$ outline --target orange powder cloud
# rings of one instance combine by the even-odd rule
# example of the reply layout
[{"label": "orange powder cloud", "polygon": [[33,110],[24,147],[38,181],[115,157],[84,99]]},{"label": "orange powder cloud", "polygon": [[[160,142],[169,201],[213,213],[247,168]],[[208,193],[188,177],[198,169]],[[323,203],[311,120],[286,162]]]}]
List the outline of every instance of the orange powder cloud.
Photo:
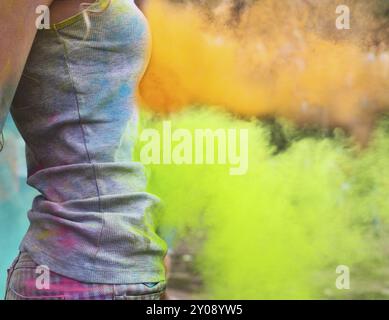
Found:
[{"label": "orange powder cloud", "polygon": [[153,34],[153,51],[150,65],[140,86],[140,91],[144,104],[156,112],[167,113],[178,111],[187,106],[195,104],[214,105],[242,116],[282,116],[301,122],[319,123],[328,126],[338,125],[357,130],[370,126],[376,113],[389,105],[389,60],[384,52],[370,52],[361,46],[362,37],[366,38],[366,31],[373,21],[366,8],[351,6],[353,17],[362,17],[352,31],[336,29],[335,1],[327,0],[327,6],[307,5],[305,1],[286,1],[262,0],[250,7],[243,15],[240,23],[232,27],[226,23],[228,16],[219,9],[212,20],[196,6],[174,5],[162,0],[153,0],[149,5],[146,13]]}]

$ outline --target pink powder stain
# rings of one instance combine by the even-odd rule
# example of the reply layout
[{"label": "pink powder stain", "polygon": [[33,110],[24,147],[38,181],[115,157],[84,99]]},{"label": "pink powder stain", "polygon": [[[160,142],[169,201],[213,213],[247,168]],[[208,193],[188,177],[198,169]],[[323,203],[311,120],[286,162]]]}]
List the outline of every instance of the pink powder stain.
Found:
[{"label": "pink powder stain", "polygon": [[55,187],[49,186],[46,191],[44,196],[49,200],[54,201],[61,201],[61,200],[57,191]]},{"label": "pink powder stain", "polygon": [[60,283],[58,284],[51,284],[50,289],[58,292],[71,293],[83,293],[87,292],[92,291],[96,292],[96,289],[101,288],[101,291],[104,287],[104,285],[92,285],[94,286],[89,285],[85,285],[81,283],[67,284]]},{"label": "pink powder stain", "polygon": [[[50,287],[47,289],[40,289],[41,291],[63,293],[67,294],[76,293],[83,293],[87,292],[92,291],[96,292],[99,288],[102,292],[105,287],[105,284],[87,284],[81,283],[75,280],[61,276],[59,276],[60,282],[58,283],[50,283]],[[29,279],[23,282],[26,289],[27,288],[29,292],[33,292],[38,290],[36,284],[36,279]],[[58,276],[57,274],[54,275]]]},{"label": "pink powder stain", "polygon": [[46,168],[41,164],[39,163],[30,174],[31,175],[32,175]]},{"label": "pink powder stain", "polygon": [[77,240],[74,238],[70,232],[66,227],[67,226],[62,226],[57,230],[56,235],[58,238],[58,242],[60,242],[65,249],[70,249],[74,248],[77,244]]},{"label": "pink powder stain", "polygon": [[57,114],[50,116],[48,119],[49,124],[56,123],[57,123],[59,119],[59,115]]}]

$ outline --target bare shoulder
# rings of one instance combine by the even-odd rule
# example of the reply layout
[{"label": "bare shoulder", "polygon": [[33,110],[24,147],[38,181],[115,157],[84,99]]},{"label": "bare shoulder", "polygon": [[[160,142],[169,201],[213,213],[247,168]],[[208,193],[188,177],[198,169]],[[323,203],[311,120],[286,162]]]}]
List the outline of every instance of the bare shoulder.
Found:
[{"label": "bare shoulder", "polygon": [[135,0],[135,4],[142,10],[144,10],[145,6],[147,2],[147,0]]}]

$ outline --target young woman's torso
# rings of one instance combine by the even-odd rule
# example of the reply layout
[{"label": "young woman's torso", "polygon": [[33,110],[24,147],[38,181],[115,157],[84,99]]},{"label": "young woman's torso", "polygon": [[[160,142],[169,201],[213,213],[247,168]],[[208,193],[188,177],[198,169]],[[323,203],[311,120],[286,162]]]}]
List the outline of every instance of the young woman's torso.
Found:
[{"label": "young woman's torso", "polygon": [[107,284],[157,282],[164,280],[163,257],[166,251],[166,244],[157,236],[152,222],[151,209],[159,200],[146,191],[146,178],[143,167],[133,156],[136,139],[138,116],[136,98],[137,86],[147,64],[150,53],[150,36],[146,19],[132,0],[100,0],[89,9],[90,28],[88,33],[84,15],[78,15],[80,0],[55,1],[52,10],[52,28],[38,31],[15,96],[11,110],[12,115],[26,143],[28,174],[28,184],[41,192],[34,201],[29,214],[31,225],[21,245],[21,251],[27,251],[36,263],[49,266],[52,271],[82,282]]}]

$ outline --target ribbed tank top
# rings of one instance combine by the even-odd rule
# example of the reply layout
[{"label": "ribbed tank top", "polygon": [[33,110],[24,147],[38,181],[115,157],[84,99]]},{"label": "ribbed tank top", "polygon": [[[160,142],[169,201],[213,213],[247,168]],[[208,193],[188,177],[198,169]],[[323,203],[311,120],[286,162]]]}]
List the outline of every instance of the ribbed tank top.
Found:
[{"label": "ribbed tank top", "polygon": [[15,96],[11,110],[14,120],[26,143],[26,155],[28,167],[28,183],[41,193],[34,200],[29,214],[30,227],[20,247],[21,251],[27,251],[36,263],[48,266],[52,271],[77,280],[92,283],[124,283],[157,282],[165,279],[163,260],[167,245],[156,235],[153,219],[153,207],[158,202],[158,198],[146,192],[146,180],[143,166],[133,161],[133,149],[136,137],[138,116],[135,96],[138,83],[148,62],[150,50],[150,36],[146,19],[132,0],[100,0],[89,8],[93,11],[99,8],[102,12],[89,14],[91,25],[90,31],[86,38],[86,25],[81,13],[55,25],[49,30],[42,30],[38,32]]}]

